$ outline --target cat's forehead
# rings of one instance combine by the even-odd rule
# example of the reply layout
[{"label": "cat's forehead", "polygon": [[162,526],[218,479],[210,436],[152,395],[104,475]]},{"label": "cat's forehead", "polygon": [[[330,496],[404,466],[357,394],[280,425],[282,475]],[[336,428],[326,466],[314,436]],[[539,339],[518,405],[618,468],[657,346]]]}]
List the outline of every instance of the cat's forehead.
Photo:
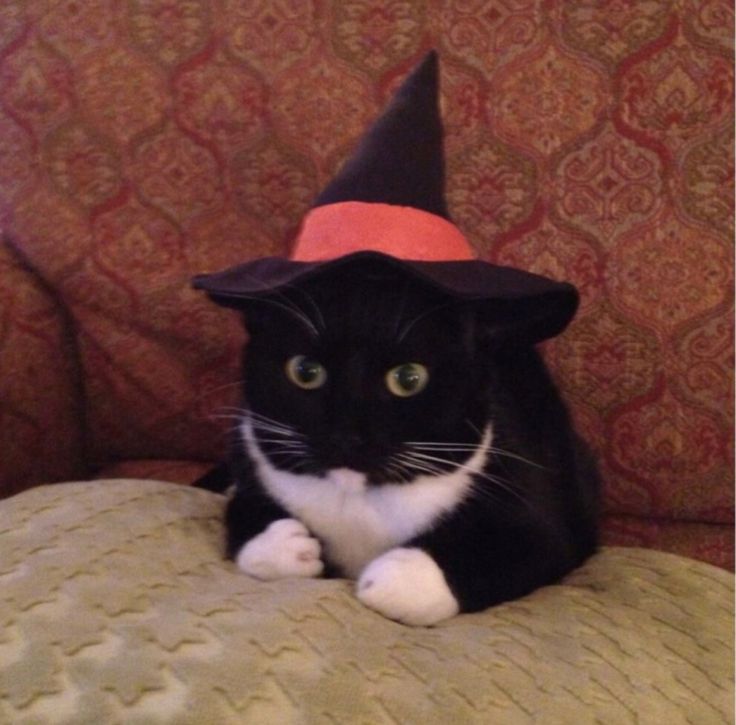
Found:
[{"label": "cat's forehead", "polygon": [[316,302],[332,308],[336,311],[345,306],[371,307],[375,310],[391,310],[399,308],[413,310],[420,309],[435,305],[446,298],[423,282],[390,270],[345,270],[344,272],[312,280],[308,283],[301,286],[301,293],[312,297]]},{"label": "cat's forehead", "polygon": [[414,323],[450,306],[450,300],[427,286],[404,276],[388,273],[335,275],[328,279],[320,279],[293,291],[295,301],[300,298],[302,309],[310,309],[326,332],[333,335],[367,337],[397,341],[408,334],[409,326],[414,329]]}]

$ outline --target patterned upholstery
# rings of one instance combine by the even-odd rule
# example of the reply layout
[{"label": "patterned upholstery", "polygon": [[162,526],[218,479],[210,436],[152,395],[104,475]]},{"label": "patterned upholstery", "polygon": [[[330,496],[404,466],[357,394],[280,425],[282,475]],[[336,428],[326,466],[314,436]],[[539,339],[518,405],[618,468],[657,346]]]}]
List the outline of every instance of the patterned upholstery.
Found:
[{"label": "patterned upholstery", "polygon": [[412,65],[431,46],[440,50],[448,152],[448,196],[453,215],[483,258],[571,280],[583,291],[580,315],[568,332],[545,350],[583,432],[600,455],[606,490],[606,541],[667,548],[729,567],[733,562],[732,304],[733,136],[732,4],[724,0],[653,0],[648,3],[462,0],[306,0],[299,2],[112,0],[8,0],[0,6],[0,219],[9,233],[0,253],[0,492],[6,495],[36,483],[91,476],[102,471],[185,480],[221,450],[225,424],[212,414],[235,401],[238,350],[243,337],[237,322],[188,288],[189,276],[261,255],[284,252],[308,204]]},{"label": "patterned upholstery", "polygon": [[0,503],[0,723],[175,723],[181,725],[248,723],[386,723],[532,725],[671,723],[719,724],[733,722],[733,574],[707,564],[650,550],[607,548],[560,584],[482,613],[459,616],[434,628],[408,628],[385,619],[360,605],[345,580],[287,580],[265,584],[245,576],[221,557],[223,497],[187,487],[154,482],[117,480],[38,487]]}]

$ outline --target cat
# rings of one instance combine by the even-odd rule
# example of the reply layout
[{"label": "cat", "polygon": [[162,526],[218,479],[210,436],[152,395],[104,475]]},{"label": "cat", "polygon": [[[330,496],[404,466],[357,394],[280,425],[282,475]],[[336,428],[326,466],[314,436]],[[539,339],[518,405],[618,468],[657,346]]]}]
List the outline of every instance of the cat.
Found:
[{"label": "cat", "polygon": [[419,281],[377,262],[343,269],[341,275],[303,281],[269,296],[239,301],[249,336],[243,359],[243,406],[233,412],[235,422],[227,473],[218,470],[201,479],[199,486],[216,489],[235,481],[225,514],[227,555],[246,573],[263,581],[291,577],[345,577],[356,580],[356,596],[363,604],[390,619],[409,625],[429,626],[461,613],[476,612],[556,582],[591,555],[597,548],[598,475],[592,456],[572,428],[569,414],[536,347],[513,334],[513,328],[466,301],[451,299]]}]

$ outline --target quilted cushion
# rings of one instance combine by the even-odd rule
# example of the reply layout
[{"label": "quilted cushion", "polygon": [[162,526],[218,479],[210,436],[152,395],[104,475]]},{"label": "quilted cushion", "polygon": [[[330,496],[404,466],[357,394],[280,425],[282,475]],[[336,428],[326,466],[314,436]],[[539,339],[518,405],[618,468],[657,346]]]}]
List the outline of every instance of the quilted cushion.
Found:
[{"label": "quilted cushion", "polygon": [[733,695],[733,575],[706,564],[660,552],[619,548],[607,548],[562,583],[481,613],[460,616],[432,629],[411,629],[387,620],[359,605],[349,581],[291,580],[265,584],[249,578],[221,557],[223,497],[208,492],[154,481],[110,480],[39,487],[0,502],[0,721],[82,723],[120,722],[231,723],[241,722],[504,723],[638,722],[711,723],[729,721]]}]

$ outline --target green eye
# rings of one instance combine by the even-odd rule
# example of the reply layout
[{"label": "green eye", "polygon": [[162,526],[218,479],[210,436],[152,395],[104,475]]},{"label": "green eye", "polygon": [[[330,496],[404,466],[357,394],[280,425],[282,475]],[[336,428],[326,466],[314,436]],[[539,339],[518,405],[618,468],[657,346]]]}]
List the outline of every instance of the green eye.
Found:
[{"label": "green eye", "polygon": [[326,382],[327,377],[327,373],[322,364],[315,360],[302,355],[292,357],[288,360],[285,366],[285,371],[288,378],[295,385],[303,389],[311,390],[319,388]]},{"label": "green eye", "polygon": [[429,378],[429,373],[426,367],[418,363],[406,363],[395,367],[388,371],[386,375],[385,380],[387,387],[392,394],[401,397],[409,397],[420,393],[427,385]]}]

